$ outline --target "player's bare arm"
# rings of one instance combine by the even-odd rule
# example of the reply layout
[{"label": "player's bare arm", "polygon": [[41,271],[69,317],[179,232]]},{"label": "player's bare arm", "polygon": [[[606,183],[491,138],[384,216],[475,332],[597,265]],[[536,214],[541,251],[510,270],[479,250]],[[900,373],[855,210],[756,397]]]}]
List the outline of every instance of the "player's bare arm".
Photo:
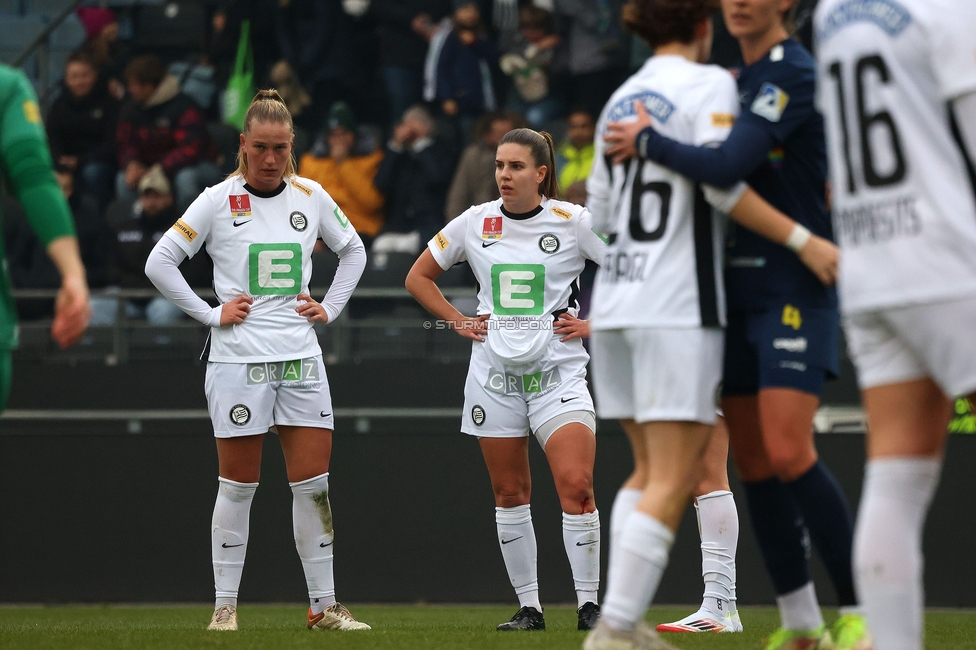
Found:
[{"label": "player's bare arm", "polygon": [[830,286],[836,282],[839,257],[839,250],[835,244],[823,238],[812,234],[805,228],[772,206],[749,187],[729,214],[739,224],[770,240],[786,246],[795,251],[800,259],[818,278],[824,284]]},{"label": "player's bare arm", "polygon": [[580,319],[567,313],[563,313],[553,322],[553,329],[554,333],[562,337],[560,341],[565,342],[578,338],[588,338],[590,335],[590,324],[589,320]]},{"label": "player's bare arm", "polygon": [[443,271],[429,250],[425,250],[414,264],[406,278],[405,287],[431,314],[446,322],[462,337],[482,342],[487,334],[487,326],[485,322],[491,315],[486,314],[475,317],[466,317],[447,301],[435,283],[436,278],[440,276]]},{"label": "player's bare arm", "polygon": [[77,239],[73,236],[55,238],[47,247],[48,254],[58,269],[62,277],[62,284],[55,301],[55,315],[50,334],[62,350],[79,341],[91,317],[91,311],[85,270],[81,260]]}]

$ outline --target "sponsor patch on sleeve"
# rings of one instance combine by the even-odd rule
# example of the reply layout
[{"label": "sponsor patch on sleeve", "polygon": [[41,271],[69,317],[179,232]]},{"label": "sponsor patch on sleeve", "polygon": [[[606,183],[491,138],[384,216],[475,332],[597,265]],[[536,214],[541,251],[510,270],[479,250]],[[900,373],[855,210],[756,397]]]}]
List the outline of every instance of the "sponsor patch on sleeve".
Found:
[{"label": "sponsor patch on sleeve", "polygon": [[337,206],[334,210],[333,213],[338,222],[343,229],[347,228],[349,225],[349,220],[341,209]]},{"label": "sponsor patch on sleeve", "polygon": [[732,114],[724,113],[711,113],[711,123],[713,127],[720,128],[731,128],[734,124],[736,118]]},{"label": "sponsor patch on sleeve", "polygon": [[551,212],[560,217],[567,220],[571,219],[572,213],[556,206],[551,207]]},{"label": "sponsor patch on sleeve", "polygon": [[290,182],[293,187],[294,187],[308,196],[311,196],[313,191],[312,189],[300,183],[293,179]]},{"label": "sponsor patch on sleeve", "polygon": [[197,236],[197,232],[180,218],[174,225],[173,228],[189,242],[193,242]]},{"label": "sponsor patch on sleeve", "polygon": [[29,122],[35,124],[41,124],[42,122],[41,114],[37,103],[31,99],[23,102],[22,106],[25,118]]},{"label": "sponsor patch on sleeve", "polygon": [[443,234],[442,230],[441,232],[438,232],[434,239],[437,246],[439,250],[443,251],[449,246],[449,242]]}]

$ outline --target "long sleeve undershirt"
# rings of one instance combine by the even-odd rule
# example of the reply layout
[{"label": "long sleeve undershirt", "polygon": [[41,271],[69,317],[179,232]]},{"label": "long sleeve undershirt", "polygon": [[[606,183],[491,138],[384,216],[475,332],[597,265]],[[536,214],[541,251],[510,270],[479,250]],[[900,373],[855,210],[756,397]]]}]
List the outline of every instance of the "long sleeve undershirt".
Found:
[{"label": "long sleeve undershirt", "polygon": [[661,164],[697,182],[710,184],[719,187],[728,187],[745,178],[761,164],[774,144],[773,138],[768,132],[745,123],[737,123],[732,129],[727,139],[717,147],[700,147],[681,143],[661,135],[651,127],[644,128],[637,136],[637,148],[639,156]]},{"label": "long sleeve undershirt", "polygon": [[[187,253],[168,237],[162,237],[149,255],[145,268],[146,274],[163,296],[172,302],[195,320],[212,327],[220,327],[221,306],[212,307],[194,292],[178,269],[179,264],[187,258]],[[366,265],[366,250],[358,234],[354,234],[351,240],[337,252],[339,262],[334,279],[326,295],[321,302],[331,323],[338,317],[357,285]]]}]

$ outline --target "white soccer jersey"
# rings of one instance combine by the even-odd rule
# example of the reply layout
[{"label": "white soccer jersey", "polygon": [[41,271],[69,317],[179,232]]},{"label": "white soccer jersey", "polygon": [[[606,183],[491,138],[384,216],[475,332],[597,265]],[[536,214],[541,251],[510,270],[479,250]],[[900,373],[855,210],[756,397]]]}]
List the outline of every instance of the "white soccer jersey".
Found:
[{"label": "white soccer jersey", "polygon": [[299,177],[287,178],[280,191],[265,193],[246,187],[243,177],[234,176],[204,191],[166,234],[192,258],[205,243],[214,266],[214,289],[219,301],[224,304],[243,294],[254,299],[244,324],[212,328],[210,362],[249,363],[291,360],[322,354],[311,323],[296,312],[298,293],[307,293],[311,274],[311,255],[317,238],[322,238],[330,249],[337,252],[350,241],[356,231],[339,207],[317,182]]},{"label": "white soccer jersey", "polygon": [[839,283],[842,310],[849,313],[943,299],[976,292],[976,206],[961,143],[953,136],[951,100],[976,91],[976,2],[972,0],[821,0],[815,16],[818,68],[818,104],[826,119],[832,184],[834,232],[842,249]]},{"label": "white soccer jersey", "polygon": [[696,64],[677,56],[653,56],[611,96],[597,123],[595,160],[587,185],[589,206],[598,229],[609,235],[609,245],[596,278],[591,319],[593,329],[613,329],[635,327],[697,327],[725,325],[725,299],[722,272],[723,219],[704,199],[726,212],[736,205],[746,187],[741,183],[727,190],[700,188],[693,181],[654,162],[634,159],[614,166],[604,157],[606,124],[635,118],[634,100],[642,101],[654,120],[654,127],[662,134],[680,142],[697,145],[713,145],[726,139],[739,110],[736,84],[730,74],[719,67]]},{"label": "white soccer jersey", "polygon": [[504,216],[501,210],[502,200],[498,200],[472,207],[447,224],[427,245],[433,256],[444,271],[463,260],[468,262],[480,286],[478,314],[530,318],[551,319],[554,312],[565,310],[577,316],[578,279],[586,259],[600,261],[606,248],[603,239],[593,230],[592,217],[587,209],[571,203],[543,198],[540,212],[528,218],[518,219]]}]

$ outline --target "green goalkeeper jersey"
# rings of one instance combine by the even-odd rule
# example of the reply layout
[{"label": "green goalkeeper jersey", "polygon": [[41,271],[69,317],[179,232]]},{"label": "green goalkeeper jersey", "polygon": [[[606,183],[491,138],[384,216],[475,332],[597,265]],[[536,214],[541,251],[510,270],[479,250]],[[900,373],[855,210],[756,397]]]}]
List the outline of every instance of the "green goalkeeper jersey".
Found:
[{"label": "green goalkeeper jersey", "polygon": [[[9,189],[22,205],[28,220],[45,247],[54,239],[75,233],[71,213],[56,181],[39,108],[33,89],[23,73],[0,63],[0,171]],[[12,297],[2,232],[0,227],[0,351],[14,348],[17,343],[17,325],[15,304]]]}]

